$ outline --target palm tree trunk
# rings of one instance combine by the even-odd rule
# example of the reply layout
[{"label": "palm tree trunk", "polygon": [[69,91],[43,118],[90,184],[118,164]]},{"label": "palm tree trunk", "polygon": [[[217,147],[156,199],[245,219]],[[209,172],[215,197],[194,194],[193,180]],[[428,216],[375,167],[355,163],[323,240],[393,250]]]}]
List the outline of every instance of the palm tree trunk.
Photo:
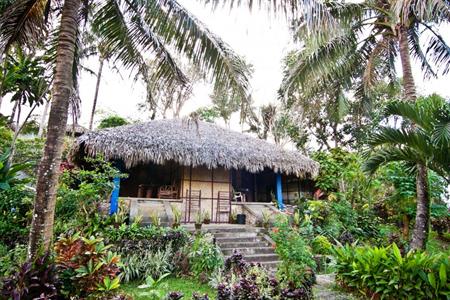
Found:
[{"label": "palm tree trunk", "polygon": [[[430,217],[430,203],[428,187],[427,167],[418,163],[417,168],[418,170],[416,186],[417,201],[416,208],[416,216],[412,240],[410,245],[411,249],[425,249],[428,236]],[[403,75],[403,84],[406,100],[414,102],[417,98],[416,89],[412,73],[411,60],[408,42],[407,30],[404,26],[400,26],[399,31],[399,49]]]},{"label": "palm tree trunk", "polygon": [[417,203],[415,225],[413,233],[413,238],[411,242],[411,249],[425,249],[426,244],[428,237],[430,218],[430,203],[428,187],[428,175],[427,167],[422,165],[418,165],[418,170],[416,186],[417,192]]},{"label": "palm tree trunk", "polygon": [[100,63],[97,75],[97,79],[95,93],[93,103],[90,120],[89,125],[89,130],[92,130],[93,126],[93,121],[94,119],[97,102],[99,90],[101,79],[102,71],[104,63],[104,59],[101,55],[100,57]]},{"label": "palm tree trunk", "polygon": [[31,259],[35,257],[41,245],[43,250],[48,250],[52,241],[53,233],[54,213],[56,200],[55,196],[58,180],[60,174],[59,169],[68,114],[69,101],[73,88],[72,69],[74,58],[78,21],[78,13],[80,5],[80,0],[65,0],[62,12],[60,29],[58,41],[55,73],[54,75],[53,98],[49,116],[47,137],[44,149],[44,153],[39,166],[36,187],[36,195],[34,203],[33,214],[29,238],[28,255]]},{"label": "palm tree trunk", "polygon": [[407,30],[404,26],[400,26],[399,31],[399,50],[402,68],[403,76],[403,83],[405,94],[406,100],[414,102],[417,98],[415,85],[414,78],[412,73],[411,60],[408,42]]}]

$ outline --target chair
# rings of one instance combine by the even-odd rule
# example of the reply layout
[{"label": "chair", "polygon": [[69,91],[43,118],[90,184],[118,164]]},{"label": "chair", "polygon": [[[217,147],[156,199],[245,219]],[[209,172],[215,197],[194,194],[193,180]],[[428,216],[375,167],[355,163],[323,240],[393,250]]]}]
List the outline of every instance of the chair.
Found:
[{"label": "chair", "polygon": [[188,190],[187,188],[186,193],[186,208],[187,222],[191,222],[191,221],[195,220],[195,215],[197,212],[201,212],[201,190]]},{"label": "chair", "polygon": [[158,198],[163,199],[177,199],[178,197],[178,193],[176,187],[172,185],[164,185],[166,186],[161,186],[158,191]]},{"label": "chair", "polygon": [[246,197],[245,193],[241,192],[234,192],[233,200],[237,202],[239,201],[240,202],[246,202]]},{"label": "chair", "polygon": [[216,212],[216,222],[220,224],[220,217],[223,213],[227,215],[227,221],[228,223],[230,212],[231,214],[231,203],[230,199],[231,193],[227,191],[219,191],[218,194]]}]

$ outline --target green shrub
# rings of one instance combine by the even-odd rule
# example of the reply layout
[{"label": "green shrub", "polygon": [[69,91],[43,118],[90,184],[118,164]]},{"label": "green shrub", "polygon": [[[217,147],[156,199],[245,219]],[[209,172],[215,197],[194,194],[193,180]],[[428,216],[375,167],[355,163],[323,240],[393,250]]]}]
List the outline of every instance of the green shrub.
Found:
[{"label": "green shrub", "polygon": [[138,253],[134,252],[132,253],[124,252],[118,253],[121,255],[123,280],[127,282],[134,280],[144,280],[149,277],[156,279],[166,274],[172,273],[173,269],[172,259],[173,255],[170,246],[167,249],[154,252],[148,250],[144,250]]},{"label": "green shrub", "polygon": [[14,186],[7,190],[0,190],[0,242],[10,247],[19,243],[24,243],[28,235],[28,225],[31,219],[32,201],[35,194],[23,185],[19,184]]},{"label": "green shrub", "polygon": [[16,244],[15,248],[9,249],[6,245],[0,244],[0,278],[8,276],[15,272],[21,264],[22,265],[26,260],[26,254],[27,250],[25,245],[20,244]]},{"label": "green shrub", "polygon": [[189,260],[193,274],[197,276],[202,275],[211,275],[215,271],[223,266],[223,256],[219,247],[213,243],[213,236],[209,234],[202,235],[197,235],[192,243],[191,250],[189,254]]},{"label": "green shrub", "polygon": [[312,244],[313,253],[318,254],[322,254],[326,255],[330,254],[332,249],[332,245],[328,239],[325,236],[319,235],[313,239]]},{"label": "green shrub", "polygon": [[450,285],[448,281],[448,274],[450,274],[450,266],[448,257],[444,255],[431,255],[424,252],[410,252],[403,257],[395,243],[388,247],[362,247],[354,248],[348,245],[343,247],[334,248],[333,252],[336,258],[336,277],[338,282],[343,286],[356,291],[369,298],[394,299],[447,299],[450,295]]},{"label": "green shrub", "polygon": [[87,238],[81,237],[78,233],[68,237],[60,237],[55,245],[56,262],[60,273],[60,277],[63,283],[63,289],[62,293],[67,296],[73,296],[83,297],[94,293],[118,288],[120,280],[119,274],[120,270],[120,257],[110,251],[111,245],[106,246],[101,238]]}]

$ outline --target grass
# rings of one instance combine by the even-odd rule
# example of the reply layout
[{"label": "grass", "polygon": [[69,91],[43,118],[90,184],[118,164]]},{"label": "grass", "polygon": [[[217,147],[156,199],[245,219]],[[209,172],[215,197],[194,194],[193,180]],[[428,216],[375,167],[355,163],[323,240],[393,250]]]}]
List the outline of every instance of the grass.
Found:
[{"label": "grass", "polygon": [[[203,284],[193,278],[177,278],[171,277],[163,280],[159,286],[158,290],[166,294],[172,291],[178,291],[183,293],[184,295],[183,299],[191,299],[193,292],[198,292],[201,294],[207,294],[210,298],[214,299],[216,295],[216,291],[214,290],[206,284]],[[140,282],[133,282],[121,285],[122,292],[123,291],[131,296],[136,300],[145,300],[149,297],[144,293],[148,290],[138,288],[138,285],[143,284]]]}]

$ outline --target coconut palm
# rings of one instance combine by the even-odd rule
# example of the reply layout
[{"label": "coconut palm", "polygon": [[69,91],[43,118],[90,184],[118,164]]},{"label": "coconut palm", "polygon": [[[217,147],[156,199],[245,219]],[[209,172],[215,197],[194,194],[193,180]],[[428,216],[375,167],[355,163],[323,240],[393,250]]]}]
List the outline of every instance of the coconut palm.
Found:
[{"label": "coconut palm", "polygon": [[[413,0],[409,1],[397,0],[367,0],[361,3],[343,3],[335,1],[326,2],[330,14],[339,20],[339,28],[330,33],[325,31],[315,36],[310,36],[305,42],[305,48],[297,53],[297,63],[286,71],[280,91],[280,95],[287,96],[300,89],[301,97],[307,98],[319,91],[335,91],[341,89],[355,88],[357,97],[363,100],[370,100],[369,92],[376,82],[388,78],[393,85],[396,79],[395,61],[399,55],[402,67],[404,98],[412,102],[417,98],[411,64],[411,55],[419,61],[426,77],[434,76],[438,73],[446,74],[450,69],[450,48],[435,26],[450,22],[450,2],[443,0]],[[417,184],[418,201],[425,199],[423,185]],[[420,181],[424,181],[427,171],[425,166],[418,166]],[[420,39],[429,36],[425,51]],[[305,26],[299,26],[297,34],[302,35]]]},{"label": "coconut palm", "polygon": [[[450,69],[450,48],[439,32],[438,26],[450,21],[450,2],[443,0],[415,0],[409,1],[367,0],[361,3],[344,3],[336,1],[326,2],[329,13],[337,19],[340,27],[331,34],[325,32],[306,38],[304,50],[297,51],[295,62],[286,71],[280,91],[283,97],[299,90],[305,98],[319,91],[341,88],[356,88],[356,96],[364,98],[377,81],[388,78],[393,83],[396,79],[395,61],[399,56],[402,67],[403,83],[405,98],[411,100],[416,99],[416,91],[411,68],[411,56],[420,63],[426,77],[435,76],[439,73],[446,74]],[[296,35],[302,38],[304,26],[299,26]]]},{"label": "coconut palm", "polygon": [[364,166],[365,170],[372,173],[376,171],[380,165],[394,161],[402,161],[408,163],[416,173],[417,199],[416,219],[413,236],[411,243],[411,249],[425,249],[429,227],[430,197],[428,183],[428,168],[434,171],[450,183],[450,104],[434,94],[433,96],[419,100],[415,103],[401,102],[394,102],[389,104],[386,109],[386,117],[394,116],[401,117],[404,122],[408,122],[410,126],[405,126],[401,128],[382,127],[371,136],[369,143],[374,149]]},{"label": "coconut palm", "polygon": [[[219,83],[234,89],[244,99],[248,99],[249,83],[244,61],[239,57],[219,38],[207,29],[205,25],[192,15],[175,0],[97,0],[92,18],[87,23],[96,27],[100,36],[118,61],[126,68],[141,68],[145,66],[143,53],[151,53],[154,60],[160,62],[155,76],[163,79],[168,84],[187,84],[186,77],[174,62],[167,46],[170,45],[175,51],[183,53],[191,62],[199,66]],[[29,249],[29,256],[34,256],[41,242],[44,249],[48,249],[52,239],[56,188],[59,175],[59,166],[70,99],[73,92],[73,74],[81,16],[89,17],[88,12],[92,1],[70,0],[59,1],[41,0],[16,0],[2,11],[0,19],[0,54],[6,53],[12,45],[33,45],[40,41],[46,30],[48,18],[51,12],[61,10],[58,32],[58,39],[54,77],[52,106],[49,114],[48,129],[43,158],[39,167],[32,223],[30,232]],[[311,28],[315,23],[326,21],[325,14],[321,14],[322,6],[314,0],[279,0],[271,2],[281,11],[297,11],[298,3],[308,4],[303,7],[313,12],[305,20]],[[51,7],[62,3],[62,7]],[[246,1],[239,1],[240,5]],[[246,2],[252,4],[252,0]]]}]

